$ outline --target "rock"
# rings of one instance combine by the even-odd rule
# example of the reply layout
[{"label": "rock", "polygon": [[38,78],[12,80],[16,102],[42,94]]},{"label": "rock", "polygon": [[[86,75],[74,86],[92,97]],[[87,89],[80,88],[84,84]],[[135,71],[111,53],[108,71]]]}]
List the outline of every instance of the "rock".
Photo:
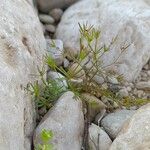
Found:
[{"label": "rock", "polygon": [[131,118],[131,116],[136,112],[133,110],[122,110],[115,112],[107,115],[107,116],[102,119],[101,124],[101,125],[112,139],[115,139],[117,135],[126,121],[130,118]]},{"label": "rock", "polygon": [[39,125],[36,129],[34,136],[34,145],[41,143],[40,136],[41,130],[44,129],[48,130],[52,130],[54,137],[52,141],[52,143],[54,147],[54,149],[61,150],[81,150],[82,142],[82,137],[84,129],[84,118],[82,110],[82,102],[78,99],[74,99],[74,94],[71,92],[66,92],[65,94],[61,96],[55,105],[45,116]]},{"label": "rock", "polygon": [[78,1],[79,0],[37,0],[38,6],[39,6],[39,10],[42,12],[47,13],[51,10],[55,8],[59,8],[63,9],[68,7],[72,4]]},{"label": "rock", "polygon": [[46,32],[47,31],[51,33],[55,33],[56,27],[54,25],[48,24],[49,25],[45,25]]},{"label": "rock", "polygon": [[63,63],[63,67],[66,68],[68,68],[70,63],[69,60],[65,58]]},{"label": "rock", "polygon": [[93,77],[93,79],[97,84],[102,85],[105,81],[105,79],[103,77],[96,75]]},{"label": "rock", "polygon": [[137,97],[140,98],[144,97],[144,92],[145,91],[139,90],[137,92]]},{"label": "rock", "polygon": [[35,113],[33,101],[32,102],[31,98],[24,89],[28,83],[33,81],[38,80],[38,76],[31,76],[38,74],[37,66],[42,67],[42,58],[45,51],[46,45],[41,26],[37,15],[31,0],[25,1],[15,0],[1,0],[0,8],[1,12],[0,19],[0,78],[0,150],[31,150],[32,135],[35,125]]},{"label": "rock", "polygon": [[[105,69],[111,69],[118,73],[123,75],[126,80],[131,81],[135,80],[139,74],[142,68],[150,58],[150,30],[149,26],[150,18],[150,5],[143,0],[139,0],[137,4],[137,0],[129,0],[119,1],[109,0],[105,1],[101,0],[82,0],[66,10],[56,31],[56,37],[60,39],[64,42],[64,46],[66,50],[73,54],[78,53],[80,45],[79,44],[79,38],[80,36],[78,23],[82,24],[88,22],[88,24],[93,26],[101,31],[101,37],[98,42],[98,46],[104,44],[109,45],[113,38],[117,37],[116,41],[108,52],[104,54],[101,59],[103,62],[102,66],[106,66],[114,62],[119,57],[118,61],[110,67]],[[126,47],[130,45],[123,53],[120,47]]]},{"label": "rock", "polygon": [[108,82],[108,87],[111,92],[115,93],[120,92],[118,91],[122,88],[117,84],[109,84]]},{"label": "rock", "polygon": [[150,146],[150,141],[149,143],[150,135],[150,114],[149,116],[150,110],[150,104],[148,104],[142,107],[138,110],[136,112],[131,118],[130,120],[126,122],[126,123],[115,140],[111,146],[110,150],[149,150]]},{"label": "rock", "polygon": [[109,150],[110,147],[112,143],[111,139],[109,137],[106,132],[96,125],[95,124],[91,124],[89,128],[89,146],[90,150],[98,150],[96,149],[103,150]]},{"label": "rock", "polygon": [[129,86],[125,88],[127,89],[126,90],[129,92],[131,92],[132,88]]},{"label": "rock", "polygon": [[56,21],[50,16],[45,14],[39,14],[39,18],[42,23],[47,24],[52,24]]},{"label": "rock", "polygon": [[[81,96],[83,100],[84,101],[88,104],[89,114],[90,120],[93,121],[97,114],[101,112],[101,114],[104,115],[103,111],[104,113],[105,111],[106,105],[96,97],[87,93],[83,93],[82,95],[81,93]],[[100,116],[102,117],[104,116]]]},{"label": "rock", "polygon": [[126,88],[122,88],[124,89],[119,90],[118,94],[120,95],[118,96],[125,97],[129,96],[128,90]]},{"label": "rock", "polygon": [[150,90],[150,81],[146,82],[141,82],[143,81],[139,82],[136,84],[136,88],[142,90]]},{"label": "rock", "polygon": [[56,9],[52,9],[49,14],[51,16],[55,19],[56,22],[60,21],[61,18],[63,14],[63,10],[59,8],[54,8]]},{"label": "rock", "polygon": [[66,90],[68,87],[67,83],[64,76],[61,74],[57,72],[51,71],[49,71],[47,75],[47,78],[51,80],[55,80],[57,83],[61,90],[59,91],[66,91]]},{"label": "rock", "polygon": [[112,84],[119,84],[118,80],[116,78],[112,76],[108,76],[108,82]]},{"label": "rock", "polygon": [[48,52],[55,61],[56,65],[58,65],[58,66],[62,65],[64,59],[63,54],[64,54],[63,43],[61,40],[54,40],[46,39],[47,45],[47,50]]},{"label": "rock", "polygon": [[76,78],[84,79],[85,77],[85,72],[81,66],[79,65],[81,64],[75,63],[71,65],[68,70],[68,75],[69,73],[72,77],[73,78],[77,79]]}]

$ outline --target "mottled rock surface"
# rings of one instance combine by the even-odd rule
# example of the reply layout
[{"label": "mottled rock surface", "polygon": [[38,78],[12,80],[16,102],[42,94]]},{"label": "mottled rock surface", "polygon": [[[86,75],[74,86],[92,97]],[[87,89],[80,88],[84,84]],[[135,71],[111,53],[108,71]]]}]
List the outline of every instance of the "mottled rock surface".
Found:
[{"label": "mottled rock surface", "polygon": [[0,150],[31,150],[31,141],[33,129],[35,125],[35,113],[31,98],[25,93],[24,89],[29,81],[30,82],[36,80],[37,70],[37,66],[41,67],[42,63],[42,57],[46,48],[46,44],[41,26],[31,0],[26,1],[18,0],[1,0],[0,8],[1,12],[0,19]]}]

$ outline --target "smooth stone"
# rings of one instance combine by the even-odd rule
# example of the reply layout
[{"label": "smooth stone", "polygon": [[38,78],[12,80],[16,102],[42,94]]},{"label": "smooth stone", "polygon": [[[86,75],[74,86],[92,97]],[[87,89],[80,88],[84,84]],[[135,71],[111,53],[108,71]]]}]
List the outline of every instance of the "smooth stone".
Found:
[{"label": "smooth stone", "polygon": [[118,111],[117,111],[113,113],[108,114],[107,116],[102,119],[101,124],[101,125],[111,138],[111,139],[115,139],[118,134],[120,131],[122,127],[127,120],[132,117],[132,115],[136,112],[133,110],[120,110]]},{"label": "smooth stone", "polygon": [[148,104],[142,107],[138,110],[136,112],[124,125],[122,129],[112,144],[110,150],[149,150],[150,148],[150,104]]},{"label": "smooth stone", "polygon": [[118,94],[120,95],[118,96],[125,97],[129,96],[128,90],[126,88],[122,88],[124,89],[119,90]]},{"label": "smooth stone", "polygon": [[110,146],[111,146],[112,142],[110,138],[107,133],[98,126],[92,123],[89,128],[89,146],[90,150],[109,150]]},{"label": "smooth stone", "polygon": [[42,23],[48,24],[52,24],[56,21],[50,16],[45,14],[39,14],[39,18]]},{"label": "smooth stone", "polygon": [[[57,66],[63,65],[62,64],[64,59],[63,54],[64,54],[63,43],[61,40],[56,40],[46,39],[47,45],[47,50],[50,56],[54,59]],[[53,45],[54,43],[54,47]]]},{"label": "smooth stone", "polygon": [[60,21],[61,18],[63,14],[63,10],[59,8],[54,8],[56,9],[52,9],[49,13],[49,15],[53,17],[55,21],[56,22]]},{"label": "smooth stone", "polygon": [[45,30],[51,33],[55,33],[56,29],[56,27],[54,25],[48,24],[46,25],[45,26]]},{"label": "smooth stone", "polygon": [[112,84],[119,84],[118,80],[116,78],[112,76],[108,76],[108,82]]},{"label": "smooth stone", "polygon": [[102,85],[105,81],[105,79],[103,77],[96,75],[93,77],[93,79],[97,84]]},{"label": "smooth stone", "polygon": [[33,130],[34,130],[36,123],[36,113],[33,99],[32,99],[29,91],[28,93],[25,89],[28,83],[32,83],[39,80],[37,65],[40,69],[43,65],[43,55],[45,54],[46,44],[45,39],[43,35],[43,31],[33,4],[32,0],[0,0],[0,8],[1,12],[0,17],[0,150],[31,150]]},{"label": "smooth stone", "polygon": [[46,115],[44,117],[38,126],[35,131],[33,141],[34,139],[34,144],[35,146],[41,143],[40,132],[41,134],[42,129],[50,130],[53,132],[54,136],[51,142],[50,140],[50,142],[54,147],[54,149],[59,150],[81,150],[83,134],[84,130],[84,118],[82,110],[82,101],[79,99],[75,98],[75,95],[71,92],[66,92],[60,97],[52,109],[50,109]]},{"label": "smooth stone", "polygon": [[66,68],[68,68],[70,63],[69,60],[65,58],[63,63],[63,67]]}]

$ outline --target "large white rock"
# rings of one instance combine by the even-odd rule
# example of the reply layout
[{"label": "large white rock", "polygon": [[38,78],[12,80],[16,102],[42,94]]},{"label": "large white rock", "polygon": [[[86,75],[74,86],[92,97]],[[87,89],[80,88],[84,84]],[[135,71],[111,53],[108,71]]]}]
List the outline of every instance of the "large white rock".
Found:
[{"label": "large white rock", "polygon": [[[103,61],[103,65],[106,66],[110,64],[116,60],[120,56],[117,62],[111,68],[122,74],[128,80],[134,80],[138,75],[143,66],[148,60],[150,57],[150,4],[148,0],[120,0],[122,1],[114,0],[83,0],[78,2],[72,6],[65,12],[57,29],[56,33],[56,37],[60,39],[64,42],[64,48],[72,52],[77,53],[79,50],[79,28],[78,23],[82,24],[87,22],[89,25],[93,25],[101,31],[101,38],[98,43],[100,45],[105,43],[107,45],[118,35],[117,41],[114,44],[110,51],[105,54],[102,59]],[[132,44],[122,53],[121,57],[120,55],[121,51],[120,47],[130,45],[128,44]]]},{"label": "large white rock", "polygon": [[147,104],[139,109],[133,116],[124,126],[120,133],[113,143],[110,149],[111,150],[149,150],[150,148],[150,104]]},{"label": "large white rock", "polygon": [[32,0],[1,0],[0,5],[1,14],[0,17],[0,150],[31,150],[31,143],[32,133],[34,125],[34,109],[31,98],[28,96],[24,90],[28,82],[35,80],[35,76],[32,75],[37,75],[37,66],[41,67],[40,66],[42,61],[42,56],[44,53],[44,49],[46,49],[46,43],[44,39],[42,30],[38,18],[32,5]]},{"label": "large white rock", "polygon": [[82,139],[84,128],[84,118],[82,110],[82,101],[78,99],[75,99],[75,95],[71,92],[67,92],[61,96],[58,100],[54,107],[47,113],[37,128],[35,132],[34,141],[35,146],[41,143],[40,134],[42,130],[43,129],[50,130],[53,132],[54,136],[52,141],[51,141],[54,147],[54,149],[59,150],[81,150],[82,143]]}]

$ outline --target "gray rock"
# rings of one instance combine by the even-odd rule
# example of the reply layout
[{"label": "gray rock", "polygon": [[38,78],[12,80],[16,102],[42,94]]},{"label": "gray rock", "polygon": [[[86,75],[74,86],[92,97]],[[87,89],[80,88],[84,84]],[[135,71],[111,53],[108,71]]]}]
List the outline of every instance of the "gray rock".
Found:
[{"label": "gray rock", "polygon": [[54,25],[48,24],[46,25],[45,26],[45,30],[51,33],[55,33],[56,29],[56,27]]},{"label": "gray rock", "polygon": [[61,21],[60,20],[63,14],[63,10],[59,8],[54,8],[56,9],[52,9],[49,14],[51,16],[55,19],[55,22]]},{"label": "gray rock", "polygon": [[64,68],[68,68],[70,63],[68,59],[65,58],[63,64]]},{"label": "gray rock", "polygon": [[131,118],[131,119],[126,122],[117,137],[112,144],[110,150],[149,150],[150,148],[150,140],[149,142],[150,136],[150,104],[148,104],[142,107],[138,110],[136,112]]},{"label": "gray rock", "polygon": [[133,110],[122,110],[115,112],[107,115],[107,116],[102,119],[101,124],[102,126],[108,134],[112,139],[115,139],[118,134],[120,131],[125,122],[130,118],[131,118],[131,116],[136,112]]},{"label": "gray rock", "polygon": [[64,54],[63,43],[61,40],[54,40],[46,39],[47,45],[47,50],[48,52],[55,61],[56,65],[62,65],[64,59],[63,54]]},{"label": "gray rock", "polygon": [[44,129],[53,131],[54,137],[51,142],[53,144],[54,148],[54,149],[61,150],[81,150],[82,143],[82,139],[84,128],[84,118],[82,110],[82,104],[81,100],[77,99],[74,98],[75,95],[71,92],[66,92],[65,94],[61,96],[55,105],[45,116],[39,125],[36,129],[34,136],[34,145],[41,143],[40,134],[43,128]]},{"label": "gray rock", "polygon": [[93,79],[97,84],[102,85],[105,81],[105,79],[103,77],[96,75],[93,77]]},{"label": "gray rock", "polygon": [[116,78],[112,76],[108,76],[108,82],[112,84],[119,84],[118,80]]},{"label": "gray rock", "polygon": [[39,79],[39,76],[31,76],[38,74],[37,66],[42,67],[43,65],[42,60],[44,53],[45,55],[46,44],[41,26],[39,20],[32,3],[32,0],[25,1],[15,0],[1,0],[0,8],[1,12],[0,19],[0,78],[0,150],[31,150],[32,136],[35,125],[35,120],[36,116],[33,102],[30,95],[24,89],[28,83]]},{"label": "gray rock", "polygon": [[45,14],[39,14],[39,18],[42,23],[48,24],[52,24],[56,21],[50,16]]},{"label": "gray rock", "polygon": [[89,146],[90,150],[109,150],[110,146],[111,146],[112,142],[110,138],[105,131],[101,129],[101,128],[94,124],[91,124],[89,128]]},{"label": "gray rock", "polygon": [[54,80],[56,81],[58,85],[61,89],[63,91],[65,91],[68,87],[67,83],[64,76],[61,74],[57,72],[51,71],[49,71],[47,75],[47,79]]},{"label": "gray rock", "polygon": [[122,88],[124,89],[119,90],[118,94],[120,95],[118,96],[125,97],[129,96],[128,90],[126,88]]},{"label": "gray rock", "polygon": [[[98,41],[98,45],[102,45],[104,44],[109,45],[113,38],[118,37],[116,41],[111,48],[111,50],[106,53],[101,57],[102,65],[105,66],[109,65],[115,62],[111,67],[106,68],[112,70],[122,75],[126,80],[131,81],[135,80],[139,74],[142,68],[150,58],[150,30],[149,26],[150,10],[150,5],[144,0],[136,0],[125,0],[121,1],[113,0],[83,0],[68,8],[64,13],[60,23],[56,31],[56,37],[60,39],[64,42],[64,48],[68,51],[73,54],[78,54],[80,47],[80,39],[79,41],[80,36],[78,23],[83,24],[88,22],[88,24],[93,26],[101,31],[101,37]],[[123,47],[127,47],[127,45],[131,45],[123,52],[120,48]],[[116,63],[115,60],[119,57],[118,61]]]},{"label": "gray rock", "polygon": [[39,6],[39,10],[42,12],[47,13],[51,10],[55,8],[62,8],[63,9],[68,7],[72,4],[78,1],[79,0],[37,0],[38,6]]},{"label": "gray rock", "polygon": [[144,93],[145,95],[144,91],[140,90],[137,90],[137,94],[138,98],[140,98],[144,97]]}]

